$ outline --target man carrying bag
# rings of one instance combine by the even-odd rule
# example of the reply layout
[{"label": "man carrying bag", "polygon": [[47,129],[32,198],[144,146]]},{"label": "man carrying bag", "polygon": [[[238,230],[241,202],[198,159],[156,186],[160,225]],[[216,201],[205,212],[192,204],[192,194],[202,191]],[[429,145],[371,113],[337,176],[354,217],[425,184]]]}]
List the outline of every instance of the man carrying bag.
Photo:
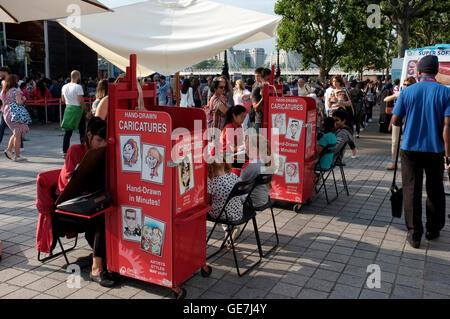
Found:
[{"label": "man carrying bag", "polygon": [[78,83],[81,81],[81,75],[79,71],[75,70],[71,72],[71,82],[62,87],[62,101],[66,106],[63,119],[61,126],[65,132],[63,144],[63,149],[64,159],[70,146],[70,141],[73,131],[78,128],[80,136],[80,141],[82,142],[86,133],[86,123],[85,118],[90,119],[91,115],[84,101],[84,94],[82,86]]},{"label": "man carrying bag", "polygon": [[403,196],[405,220],[408,231],[407,240],[412,247],[419,248],[422,236],[424,231],[422,221],[422,197],[423,171],[426,175],[426,188],[427,194],[426,213],[427,219],[425,236],[427,240],[433,240],[438,238],[441,230],[445,225],[445,207],[446,203],[443,182],[444,162],[450,162],[450,89],[436,82],[435,76],[438,72],[439,64],[437,56],[428,55],[422,58],[418,65],[418,74],[420,82],[404,89],[399,96],[393,111],[393,125],[402,126],[402,118],[406,118],[401,151]]}]

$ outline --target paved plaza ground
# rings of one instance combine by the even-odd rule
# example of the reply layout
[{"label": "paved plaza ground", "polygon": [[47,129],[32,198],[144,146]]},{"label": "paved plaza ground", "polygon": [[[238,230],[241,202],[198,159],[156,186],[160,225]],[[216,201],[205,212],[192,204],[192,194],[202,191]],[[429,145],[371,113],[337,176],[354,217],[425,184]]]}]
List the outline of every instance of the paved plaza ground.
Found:
[{"label": "paved plaza ground", "polygon": [[[372,123],[357,142],[360,151],[358,159],[351,159],[347,151],[345,172],[349,185],[350,197],[345,194],[338,173],[339,198],[328,206],[322,193],[314,197],[310,205],[303,206],[299,214],[287,208],[274,208],[280,239],[280,246],[264,259],[253,271],[242,277],[238,276],[235,269],[232,254],[229,250],[209,261],[213,269],[211,277],[203,278],[198,272],[182,285],[187,291],[187,299],[221,298],[225,299],[296,298],[450,298],[450,227],[448,221],[438,240],[430,242],[423,238],[420,249],[412,249],[406,241],[406,233],[403,219],[393,219],[390,212],[389,189],[393,174],[385,169],[390,165],[390,135],[377,133],[377,123]],[[30,160],[26,163],[16,163],[8,160],[2,153],[0,159],[0,238],[4,245],[3,258],[0,262],[0,298],[63,298],[112,299],[173,298],[171,290],[147,283],[122,277],[117,285],[109,290],[89,281],[89,255],[91,251],[83,235],[77,249],[68,254],[70,261],[81,265],[81,288],[68,288],[64,257],[43,264],[37,260],[35,237],[38,214],[35,206],[36,196],[35,180],[38,173],[63,166],[61,154],[63,135],[57,124],[40,125],[36,123],[26,137],[24,156]],[[257,218],[261,237],[265,248],[274,243],[275,238],[269,210],[259,214]],[[373,263],[379,265],[381,272],[381,287],[372,289],[367,286],[366,280],[369,275],[366,268]],[[240,252],[254,252],[249,261],[257,255],[252,234],[252,227],[248,227],[244,234]],[[0,147],[3,151],[10,136],[6,135]],[[72,143],[76,143],[79,135],[73,134]],[[447,207],[450,207],[450,197],[447,197]]]}]

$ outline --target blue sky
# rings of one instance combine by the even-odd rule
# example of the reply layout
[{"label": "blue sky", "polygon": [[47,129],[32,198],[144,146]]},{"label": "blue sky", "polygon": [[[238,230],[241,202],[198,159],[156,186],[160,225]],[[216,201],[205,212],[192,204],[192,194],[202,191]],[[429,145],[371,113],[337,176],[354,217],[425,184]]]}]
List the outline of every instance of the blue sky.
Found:
[{"label": "blue sky", "polygon": [[[277,0],[209,0],[216,2],[234,6],[265,13],[270,14],[274,14],[274,6]],[[269,40],[255,42],[243,45],[235,46],[236,49],[252,48],[259,47],[266,49],[266,54],[275,51],[275,39],[267,39]],[[147,0],[98,0],[107,6],[111,8],[145,1]],[[230,23],[234,23],[231,20]]]}]

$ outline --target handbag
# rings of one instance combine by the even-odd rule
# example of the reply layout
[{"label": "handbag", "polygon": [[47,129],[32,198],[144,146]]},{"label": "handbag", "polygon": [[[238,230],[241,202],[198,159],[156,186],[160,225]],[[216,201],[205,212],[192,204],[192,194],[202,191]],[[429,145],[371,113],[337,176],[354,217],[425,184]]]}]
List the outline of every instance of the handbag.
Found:
[{"label": "handbag", "polygon": [[402,214],[403,200],[403,189],[398,187],[396,184],[396,175],[398,167],[398,162],[400,145],[401,133],[402,135],[401,128],[400,127],[399,134],[399,140],[396,152],[395,168],[394,173],[393,181],[390,189],[391,193],[391,197],[390,198],[391,204],[392,216],[397,218],[401,218]]},{"label": "handbag", "polygon": [[22,124],[30,125],[32,122],[32,120],[28,112],[24,106],[21,106],[17,104],[16,99],[16,90],[14,90],[14,102],[10,103],[11,116],[11,120],[14,122]]},{"label": "handbag", "polygon": [[65,108],[63,120],[61,124],[61,128],[66,131],[72,131],[78,128],[83,112],[81,106],[66,105],[66,110]]}]

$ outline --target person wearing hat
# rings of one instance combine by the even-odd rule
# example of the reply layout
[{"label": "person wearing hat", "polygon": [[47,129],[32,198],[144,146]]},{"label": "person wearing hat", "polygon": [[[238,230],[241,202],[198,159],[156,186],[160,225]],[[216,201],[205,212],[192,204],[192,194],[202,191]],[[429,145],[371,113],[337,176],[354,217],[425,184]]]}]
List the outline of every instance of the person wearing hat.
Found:
[{"label": "person wearing hat", "polygon": [[422,236],[424,231],[422,221],[422,199],[423,171],[426,175],[426,189],[427,193],[426,214],[427,220],[425,238],[430,241],[438,238],[441,230],[445,225],[445,210],[446,202],[443,182],[444,164],[450,164],[450,88],[437,83],[435,76],[438,72],[439,64],[437,56],[429,55],[421,59],[417,67],[419,82],[404,89],[399,96],[393,111],[393,125],[402,126],[402,118],[406,118],[401,149],[402,179],[405,220],[408,231],[407,240],[412,247],[419,248]]}]

